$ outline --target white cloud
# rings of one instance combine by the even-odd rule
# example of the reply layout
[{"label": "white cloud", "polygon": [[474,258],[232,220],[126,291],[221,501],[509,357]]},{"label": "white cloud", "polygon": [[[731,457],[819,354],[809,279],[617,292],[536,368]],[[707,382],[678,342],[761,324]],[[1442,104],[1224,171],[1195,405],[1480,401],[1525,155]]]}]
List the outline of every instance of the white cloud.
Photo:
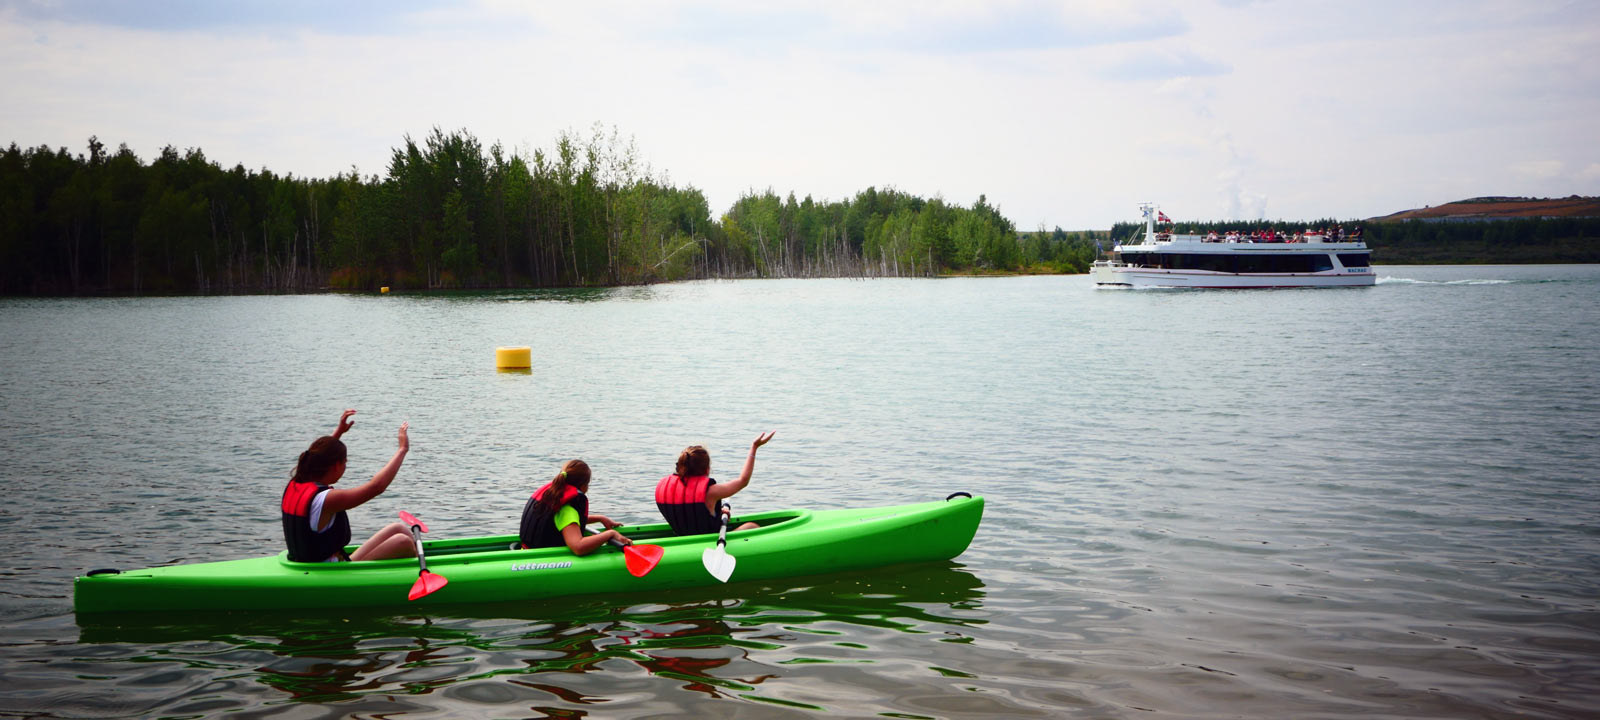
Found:
[{"label": "white cloud", "polygon": [[1043,223],[1075,229],[1134,219],[1138,201],[1153,200],[1189,218],[1257,217],[1269,212],[1283,218],[1360,217],[1484,194],[1600,194],[1600,170],[1572,159],[1591,156],[1600,104],[1600,5],[1478,2],[1334,2],[1224,4],[1085,2],[607,2],[355,3],[320,18],[304,2],[207,5],[185,16],[186,3],[18,3],[0,6],[0,71],[6,79],[0,142],[82,148],[87,136],[128,144],[148,160],[165,144],[200,148],[220,163],[320,177],[349,169],[380,174],[403,135],[460,128],[512,148],[549,146],[558,132],[604,124],[635,137],[646,162],[680,182],[704,189],[717,214],[752,187],[839,200],[873,184],[969,204],[982,192],[1025,229]]},{"label": "white cloud", "polygon": [[1540,180],[1555,178],[1562,174],[1564,163],[1558,160],[1529,160],[1511,164],[1508,168],[1514,174],[1522,177]]}]

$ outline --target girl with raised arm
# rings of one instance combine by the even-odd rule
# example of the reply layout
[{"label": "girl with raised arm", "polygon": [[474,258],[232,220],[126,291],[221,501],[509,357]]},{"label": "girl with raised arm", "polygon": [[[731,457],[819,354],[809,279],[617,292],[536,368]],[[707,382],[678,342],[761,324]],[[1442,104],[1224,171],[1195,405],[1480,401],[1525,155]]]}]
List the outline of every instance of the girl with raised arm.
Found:
[{"label": "girl with raised arm", "polygon": [[[688,535],[720,532],[721,516],[727,514],[722,501],[746,488],[752,476],[757,450],[772,439],[776,432],[766,432],[753,440],[741,474],[737,480],[722,484],[710,478],[710,461],[708,451],[701,445],[691,446],[682,451],[677,459],[676,472],[660,479],[656,489],[656,499],[659,510],[677,535]],[[759,523],[747,522],[730,530],[745,530],[759,527]]]},{"label": "girl with raised arm", "polygon": [[408,528],[401,522],[390,523],[374,534],[353,553],[347,555],[344,548],[350,542],[352,535],[346,511],[359,506],[384,492],[395,477],[409,449],[408,423],[402,423],[398,432],[398,449],[388,462],[367,482],[354,488],[333,489],[346,471],[347,450],[340,437],[354,426],[351,417],[357,412],[353,409],[344,411],[334,434],[318,438],[300,456],[294,472],[283,494],[281,504],[283,528],[290,560],[298,562],[327,562],[373,560],[413,556],[415,552]]}]

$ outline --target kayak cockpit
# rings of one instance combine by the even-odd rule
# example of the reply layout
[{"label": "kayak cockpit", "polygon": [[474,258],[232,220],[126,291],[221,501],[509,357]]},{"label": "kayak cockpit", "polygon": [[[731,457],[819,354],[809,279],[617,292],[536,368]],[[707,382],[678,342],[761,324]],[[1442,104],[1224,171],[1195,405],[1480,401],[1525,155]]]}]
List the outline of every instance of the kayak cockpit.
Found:
[{"label": "kayak cockpit", "polygon": [[[476,559],[499,559],[502,554],[515,554],[518,558],[548,555],[554,558],[574,558],[566,548],[521,548],[517,534],[492,536],[431,540],[423,542],[426,558],[431,563],[451,564]],[[812,512],[808,510],[785,510],[736,516],[730,520],[730,527],[750,520],[760,523],[761,527],[749,530],[730,532],[730,539],[771,535],[804,525],[811,519]],[[716,537],[716,533],[681,536],[674,535],[668,525],[661,523],[635,526],[622,525],[622,530],[633,542],[668,547],[679,545],[702,545]],[[404,565],[416,566],[415,558],[364,561],[359,563],[305,563],[289,561],[286,551],[279,553],[278,558],[282,565],[304,571],[312,569],[347,570],[364,567]],[[618,548],[604,547],[589,556],[621,552]],[[345,551],[353,552],[357,546],[348,546]]]}]

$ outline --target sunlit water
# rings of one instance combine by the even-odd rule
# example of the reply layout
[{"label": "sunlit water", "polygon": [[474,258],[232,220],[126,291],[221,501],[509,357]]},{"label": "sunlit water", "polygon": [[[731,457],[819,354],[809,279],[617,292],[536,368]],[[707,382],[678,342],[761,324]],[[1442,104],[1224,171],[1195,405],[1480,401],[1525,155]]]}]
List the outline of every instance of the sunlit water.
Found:
[{"label": "sunlit water", "polygon": [[[1375,288],[1225,292],[1095,290],[1084,276],[985,279],[742,281],[585,291],[436,295],[0,300],[0,533],[0,715],[95,717],[1045,717],[1595,717],[1600,704],[1600,266],[1381,267]],[[691,442],[711,448],[715,476],[732,477],[757,431],[776,429],[738,510],[883,505],[942,498],[957,489],[987,496],[989,511],[969,551],[951,563],[642,595],[596,595],[537,605],[470,606],[420,611],[150,617],[80,626],[71,609],[71,577],[91,567],[129,568],[276,553],[282,547],[277,502],[294,457],[347,407],[359,408],[347,483],[365,479],[390,456],[399,422],[410,421],[413,449],[391,490],[351,514],[358,534],[410,509],[442,537],[514,532],[524,497],[572,456],[592,463],[594,509],[626,522],[654,521],[652,485]],[[531,345],[531,373],[496,373],[495,346]]]}]

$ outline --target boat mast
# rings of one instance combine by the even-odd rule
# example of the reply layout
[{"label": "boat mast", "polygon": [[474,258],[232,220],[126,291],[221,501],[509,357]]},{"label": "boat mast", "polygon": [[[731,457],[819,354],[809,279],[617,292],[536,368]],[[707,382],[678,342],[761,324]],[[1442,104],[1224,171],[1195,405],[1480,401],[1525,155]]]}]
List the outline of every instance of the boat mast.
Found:
[{"label": "boat mast", "polygon": [[1148,202],[1138,204],[1145,220],[1146,232],[1143,244],[1154,244],[1154,217],[1156,206]]}]

